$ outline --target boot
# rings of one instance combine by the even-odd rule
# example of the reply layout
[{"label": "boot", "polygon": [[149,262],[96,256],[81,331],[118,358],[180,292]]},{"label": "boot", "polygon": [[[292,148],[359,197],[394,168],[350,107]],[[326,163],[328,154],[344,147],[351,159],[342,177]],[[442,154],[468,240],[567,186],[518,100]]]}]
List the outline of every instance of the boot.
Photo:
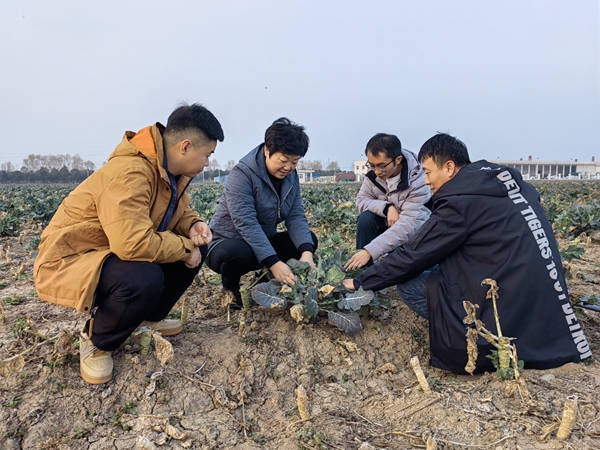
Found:
[{"label": "boot", "polygon": [[113,360],[110,352],[101,350],[95,347],[87,333],[81,331],[80,336],[80,372],[83,380],[91,384],[101,384],[106,383],[112,379],[113,365]]},{"label": "boot", "polygon": [[183,330],[183,326],[182,322],[178,319],[164,319],[157,322],[143,321],[140,325],[135,331],[139,330],[142,327],[147,327],[159,333],[163,336],[171,336],[179,334]]}]

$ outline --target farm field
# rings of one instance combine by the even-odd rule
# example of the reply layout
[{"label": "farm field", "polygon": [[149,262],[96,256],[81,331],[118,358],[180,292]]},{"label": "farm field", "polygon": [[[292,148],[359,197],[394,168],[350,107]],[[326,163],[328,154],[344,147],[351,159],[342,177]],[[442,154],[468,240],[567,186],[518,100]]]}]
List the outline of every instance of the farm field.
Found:
[{"label": "farm field", "polygon": [[[73,185],[0,185],[0,359],[4,361],[24,352],[23,367],[16,358],[0,367],[0,448],[5,449],[313,449],[524,449],[600,449],[600,311],[573,306],[594,353],[592,361],[544,371],[524,370],[524,390],[490,373],[479,377],[460,377],[428,366],[428,323],[402,304],[393,288],[379,293],[381,306],[361,318],[363,330],[350,336],[320,316],[306,323],[297,323],[287,310],[253,308],[247,312],[231,311],[228,318],[218,275],[204,266],[185,296],[189,299],[188,317],[183,333],[169,338],[175,358],[166,366],[160,365],[158,352],[142,353],[139,339],[130,339],[114,353],[115,377],[106,385],[90,386],[79,377],[78,336],[86,317],[74,310],[40,301],[32,279],[33,262],[42,229]],[[572,304],[600,295],[600,181],[541,181],[534,182],[558,238]],[[324,261],[354,247],[354,228],[357,216],[353,201],[360,185],[305,186],[302,191],[311,229],[319,236],[319,257]],[[206,221],[215,213],[222,186],[192,185],[192,205]],[[560,441],[555,438],[567,398],[576,399],[578,411],[570,438]],[[417,356],[433,393],[422,391],[409,360]],[[175,318],[182,313],[178,304],[171,313]],[[246,329],[239,333],[242,314]]]}]

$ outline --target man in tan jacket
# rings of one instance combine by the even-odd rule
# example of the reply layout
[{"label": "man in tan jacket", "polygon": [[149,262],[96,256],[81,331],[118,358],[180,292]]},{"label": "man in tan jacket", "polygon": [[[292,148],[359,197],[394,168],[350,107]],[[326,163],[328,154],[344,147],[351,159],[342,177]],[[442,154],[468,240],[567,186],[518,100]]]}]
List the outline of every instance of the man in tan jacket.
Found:
[{"label": "man in tan jacket", "polygon": [[143,324],[165,335],[175,335],[184,329],[179,320],[164,320],[168,313],[193,280],[205,258],[207,245],[213,239],[210,229],[189,206],[190,199],[186,191],[192,179],[206,167],[218,141],[224,141],[221,125],[210,111],[198,104],[180,106],[169,116],[166,128],[158,122],[135,133],[128,131],[105,165],[80,184],[63,202],[43,233],[34,269],[34,277],[39,296],[43,300],[77,309],[91,315],[80,336],[80,371],[84,380],[93,384],[107,383],[112,377],[113,363],[111,352],[119,347],[135,329]]}]

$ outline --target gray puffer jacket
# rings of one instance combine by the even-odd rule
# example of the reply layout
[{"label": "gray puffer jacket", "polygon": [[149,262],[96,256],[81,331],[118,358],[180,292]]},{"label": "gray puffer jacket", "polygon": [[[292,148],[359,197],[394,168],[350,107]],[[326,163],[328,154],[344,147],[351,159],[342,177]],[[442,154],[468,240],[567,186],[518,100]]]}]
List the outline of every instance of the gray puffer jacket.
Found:
[{"label": "gray puffer jacket", "polygon": [[231,171],[221,200],[215,214],[212,218],[209,225],[213,234],[213,241],[209,245],[208,252],[225,239],[242,239],[251,246],[258,261],[262,262],[267,258],[276,254],[269,240],[277,233],[277,224],[284,222],[294,245],[298,248],[303,244],[314,245],[302,203],[298,176],[295,170],[283,179],[280,198],[269,178],[265,163],[264,144],[261,144],[245,156],[240,161]]},{"label": "gray puffer jacket", "polygon": [[428,219],[430,212],[424,205],[431,197],[430,187],[424,184],[425,176],[415,154],[403,148],[403,156],[400,180],[396,188],[390,191],[388,189],[387,181],[376,177],[375,172],[371,170],[366,175],[356,199],[356,203],[359,213],[368,211],[385,218],[384,210],[388,204],[394,205],[398,211],[400,216],[395,224],[364,247],[370,254],[374,261],[384,254],[392,251],[407,242],[423,223]]}]

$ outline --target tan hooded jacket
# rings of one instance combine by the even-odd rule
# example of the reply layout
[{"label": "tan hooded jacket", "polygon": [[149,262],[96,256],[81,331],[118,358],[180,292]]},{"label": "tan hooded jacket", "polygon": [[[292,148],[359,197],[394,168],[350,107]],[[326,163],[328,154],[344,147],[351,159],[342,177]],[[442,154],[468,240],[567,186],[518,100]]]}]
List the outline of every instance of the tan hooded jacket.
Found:
[{"label": "tan hooded jacket", "polygon": [[122,141],[110,156],[108,162],[73,190],[60,206],[51,221],[42,234],[39,253],[34,265],[34,278],[39,297],[46,301],[75,308],[80,311],[90,312],[102,265],[107,256],[114,254],[123,260],[169,263],[191,259],[194,244],[189,238],[189,229],[196,222],[200,221],[198,214],[189,208],[190,197],[185,190],[191,179],[182,175],[178,181],[178,202],[166,232],[156,232],[169,204],[171,189],[167,173],[163,167],[164,151],[161,132],[165,128],[158,123],[134,133],[127,131]]}]

